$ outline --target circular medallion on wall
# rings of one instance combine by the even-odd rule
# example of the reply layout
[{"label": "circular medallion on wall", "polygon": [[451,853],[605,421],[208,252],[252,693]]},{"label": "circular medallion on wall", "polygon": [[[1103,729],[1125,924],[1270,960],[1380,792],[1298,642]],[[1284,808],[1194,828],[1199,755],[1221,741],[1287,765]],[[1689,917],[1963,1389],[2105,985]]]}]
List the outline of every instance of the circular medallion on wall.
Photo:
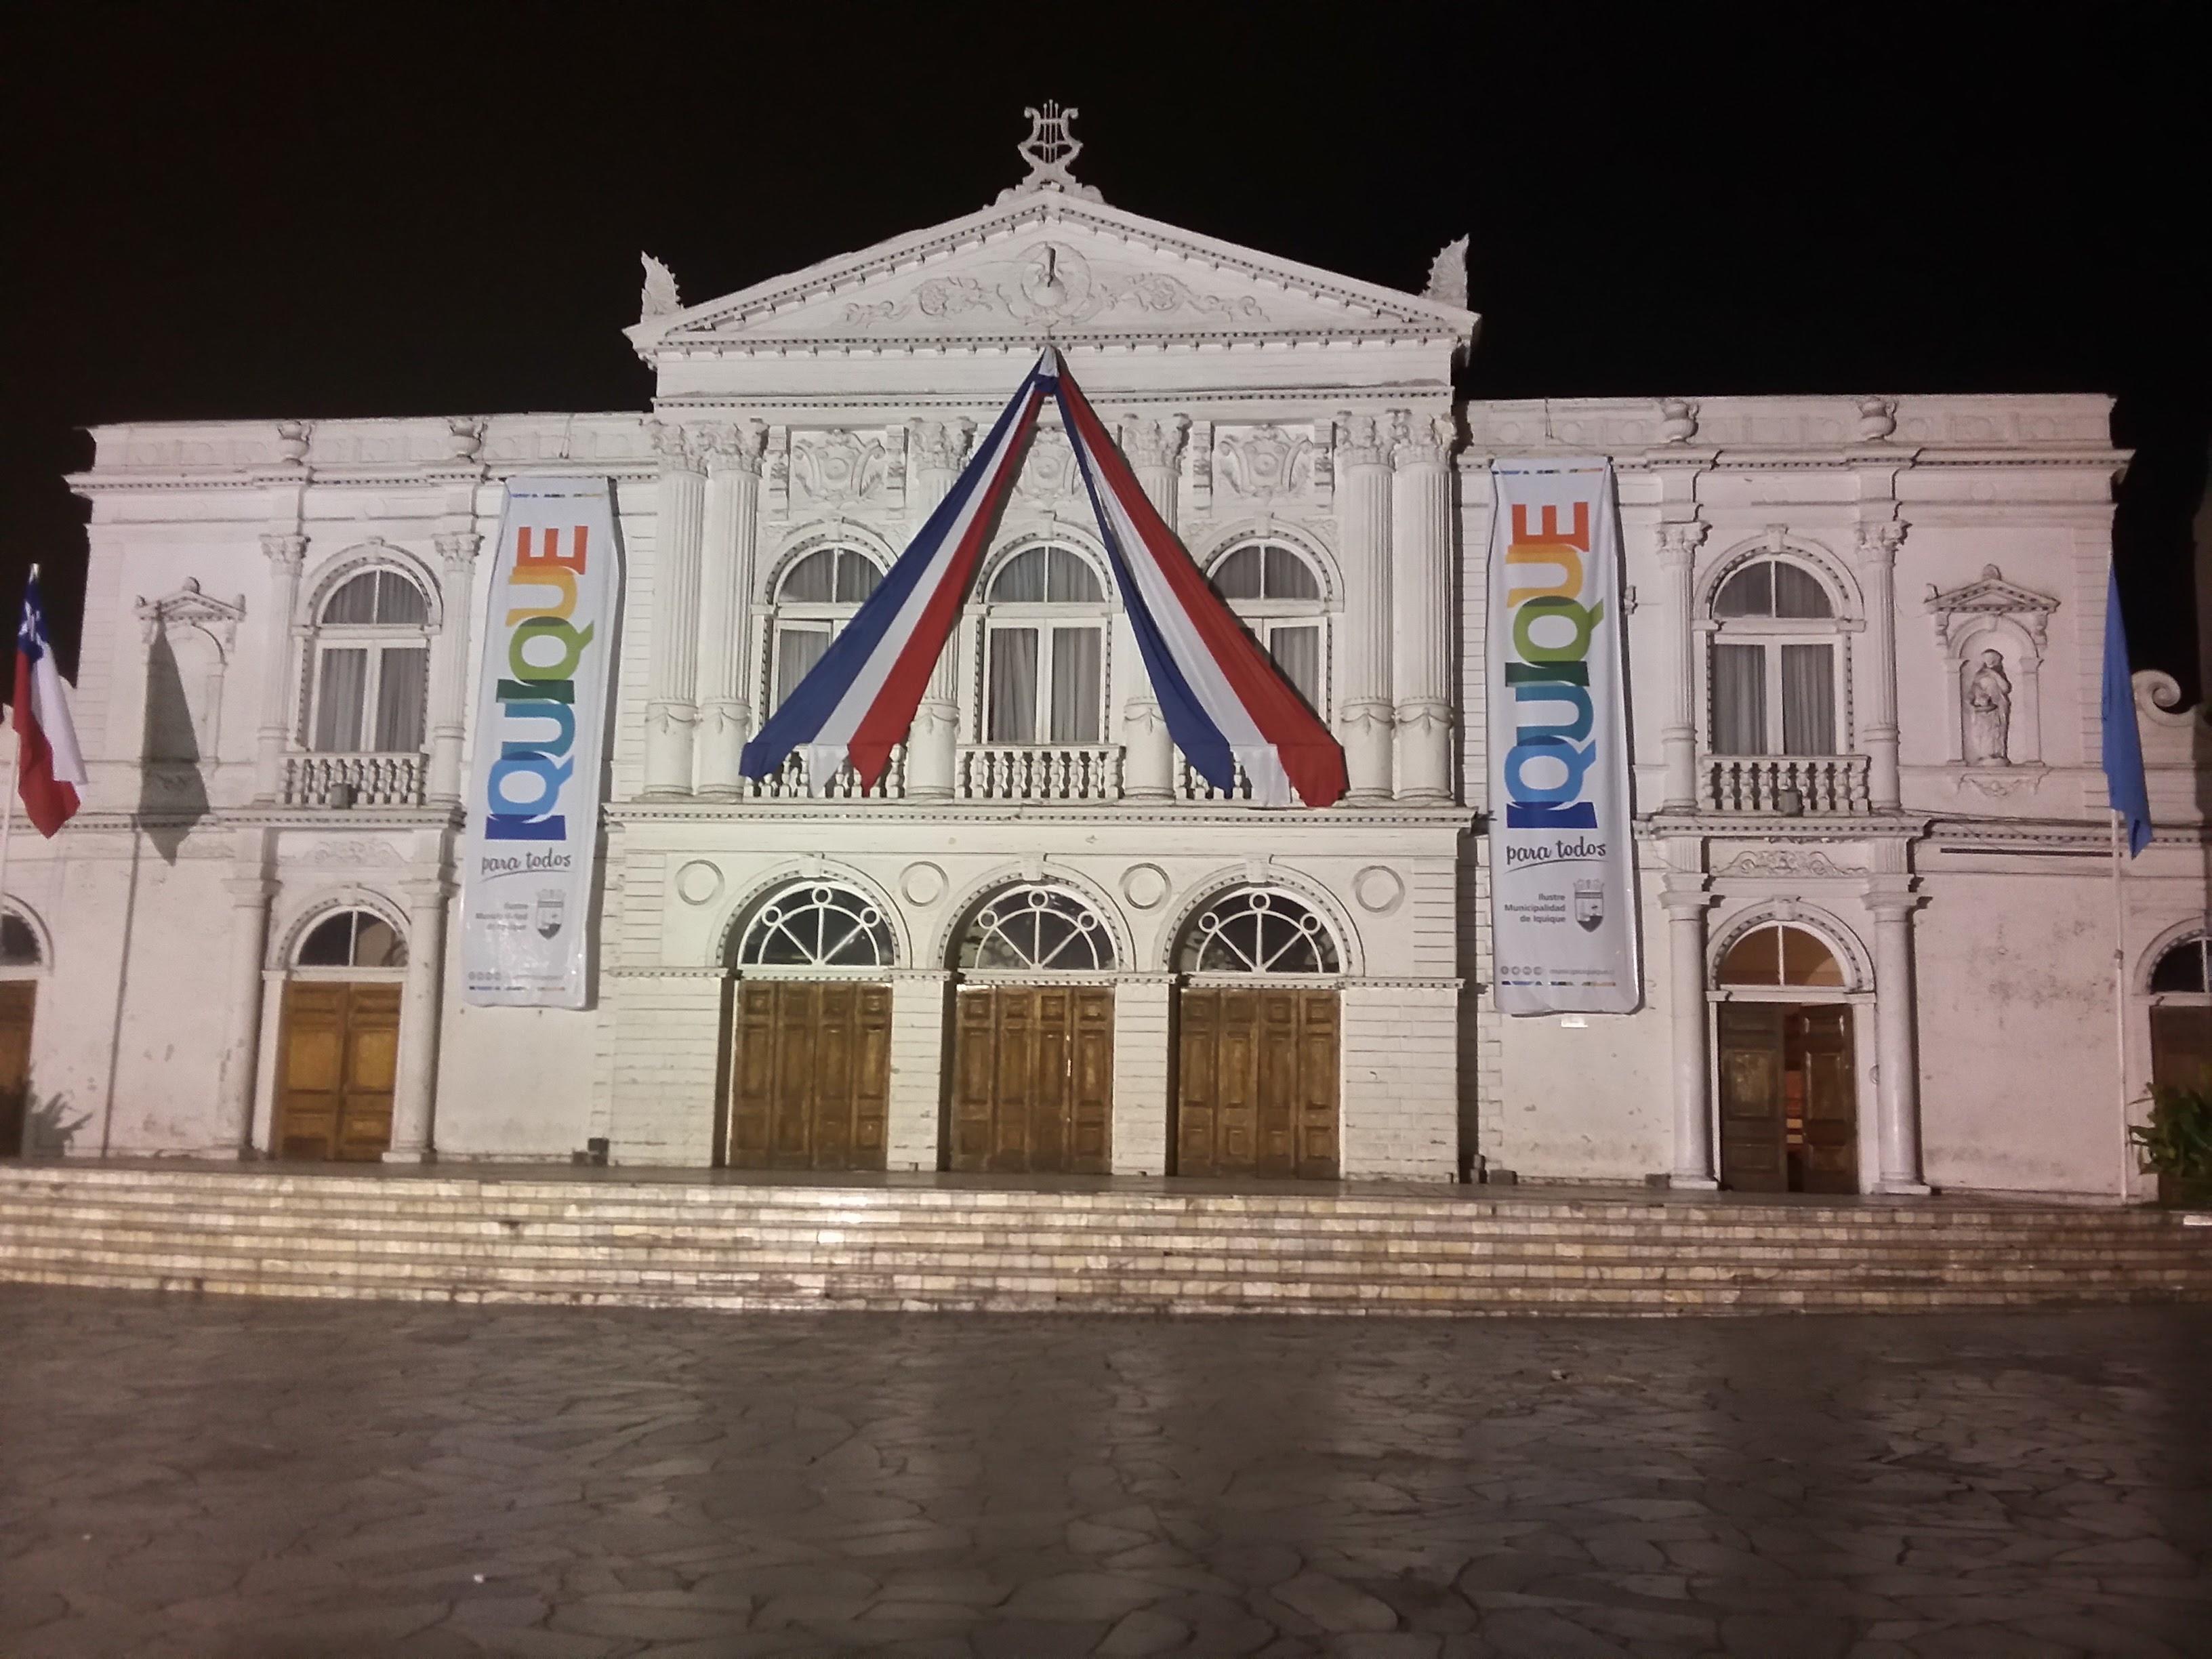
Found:
[{"label": "circular medallion on wall", "polygon": [[676,874],[675,885],[678,895],[686,903],[695,906],[708,904],[717,896],[724,884],[722,873],[717,866],[707,860],[692,860],[681,866]]},{"label": "circular medallion on wall", "polygon": [[1364,909],[1375,914],[1388,914],[1396,909],[1403,901],[1405,889],[1402,878],[1391,868],[1380,865],[1365,867],[1355,876],[1352,884],[1353,896]]},{"label": "circular medallion on wall", "polygon": [[901,894],[908,902],[917,906],[932,905],[943,896],[947,886],[946,876],[942,869],[932,863],[921,861],[908,866],[902,874],[899,883]]},{"label": "circular medallion on wall", "polygon": [[1147,910],[1155,908],[1165,900],[1171,884],[1164,871],[1156,865],[1142,863],[1132,866],[1124,873],[1120,884],[1123,897],[1136,910]]}]

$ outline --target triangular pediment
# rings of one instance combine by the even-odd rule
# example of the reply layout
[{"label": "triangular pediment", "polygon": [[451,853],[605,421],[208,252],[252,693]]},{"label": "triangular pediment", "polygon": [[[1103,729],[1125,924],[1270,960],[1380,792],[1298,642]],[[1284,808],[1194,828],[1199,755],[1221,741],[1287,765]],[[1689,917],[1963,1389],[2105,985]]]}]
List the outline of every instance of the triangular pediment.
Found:
[{"label": "triangular pediment", "polygon": [[1060,191],[1030,190],[981,212],[832,259],[713,301],[647,319],[627,332],[645,359],[825,349],[903,350],[1042,343],[1152,345],[1377,339],[1466,343],[1478,319],[1463,307],[1352,279],[1188,232]]},{"label": "triangular pediment", "polygon": [[1986,565],[1980,578],[1954,589],[1939,592],[1931,586],[1924,607],[1937,615],[1960,613],[2015,615],[2027,614],[2048,614],[2058,608],[2059,600],[2004,579],[1996,565]]}]

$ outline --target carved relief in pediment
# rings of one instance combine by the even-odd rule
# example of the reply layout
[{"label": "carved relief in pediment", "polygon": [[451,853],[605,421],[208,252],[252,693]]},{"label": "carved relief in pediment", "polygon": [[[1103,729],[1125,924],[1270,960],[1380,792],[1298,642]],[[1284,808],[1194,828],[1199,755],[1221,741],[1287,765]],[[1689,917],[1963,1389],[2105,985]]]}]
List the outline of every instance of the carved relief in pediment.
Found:
[{"label": "carved relief in pediment", "polygon": [[902,296],[845,304],[842,320],[849,326],[862,330],[900,325],[923,325],[970,318],[1003,319],[1027,327],[1074,327],[1094,322],[1159,319],[1266,322],[1266,313],[1255,297],[1205,293],[1170,272],[1096,263],[1066,241],[1038,240],[973,274],[951,274],[927,278]]},{"label": "carved relief in pediment", "polygon": [[1304,431],[1272,425],[1218,429],[1215,443],[1216,470],[1220,486],[1231,494],[1250,502],[1269,502],[1308,494],[1317,483],[1328,451]]},{"label": "carved relief in pediment", "polygon": [[898,478],[894,480],[894,459],[884,436],[842,430],[793,434],[789,440],[788,477],[790,491],[803,505],[844,507],[866,503],[895,504],[895,483],[902,484],[903,455],[896,457]]},{"label": "carved relief in pediment", "polygon": [[1056,428],[1041,426],[1036,433],[1013,489],[1017,496],[1031,507],[1057,507],[1078,495],[1079,477],[1072,447],[1063,432]]}]

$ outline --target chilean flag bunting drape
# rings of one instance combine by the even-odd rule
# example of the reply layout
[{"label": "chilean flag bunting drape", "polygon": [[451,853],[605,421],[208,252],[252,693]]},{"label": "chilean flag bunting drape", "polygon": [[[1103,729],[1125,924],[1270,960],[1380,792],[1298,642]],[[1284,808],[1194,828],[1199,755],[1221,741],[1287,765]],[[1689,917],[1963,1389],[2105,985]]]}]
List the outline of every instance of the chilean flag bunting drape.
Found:
[{"label": "chilean flag bunting drape", "polygon": [[16,785],[28,816],[44,836],[52,838],[78,810],[87,777],[60,678],[46,635],[35,568],[27,580],[15,657],[13,725],[17,736]]},{"label": "chilean flag bunting drape", "polygon": [[848,762],[866,785],[873,785],[903,736],[972,586],[988,535],[1011,488],[1043,402],[1052,398],[1059,410],[1152,687],[1173,741],[1215,790],[1231,794],[1241,763],[1257,805],[1328,806],[1346,788],[1342,749],[1211,587],[1152,505],[1055,349],[1048,346],[939,507],[839,636],[743,752],[744,775],[764,779],[795,749],[805,751],[810,778],[825,779]]}]

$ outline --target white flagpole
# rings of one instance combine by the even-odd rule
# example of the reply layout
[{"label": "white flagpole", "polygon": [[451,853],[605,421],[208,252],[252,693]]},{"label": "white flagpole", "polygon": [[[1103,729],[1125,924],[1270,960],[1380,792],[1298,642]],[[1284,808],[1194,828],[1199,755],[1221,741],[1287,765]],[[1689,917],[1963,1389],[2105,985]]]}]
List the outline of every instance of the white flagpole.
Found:
[{"label": "white flagpole", "polygon": [[2129,1133],[2130,1093],[2127,1084],[2128,1020],[2128,989],[2125,951],[2125,916],[2122,881],[2124,844],[2122,812],[2115,807],[2111,812],[2112,883],[2114,933],[2113,965],[2114,969],[2119,1142],[2118,1196],[2124,1203],[2131,1197],[2132,1145]]}]

